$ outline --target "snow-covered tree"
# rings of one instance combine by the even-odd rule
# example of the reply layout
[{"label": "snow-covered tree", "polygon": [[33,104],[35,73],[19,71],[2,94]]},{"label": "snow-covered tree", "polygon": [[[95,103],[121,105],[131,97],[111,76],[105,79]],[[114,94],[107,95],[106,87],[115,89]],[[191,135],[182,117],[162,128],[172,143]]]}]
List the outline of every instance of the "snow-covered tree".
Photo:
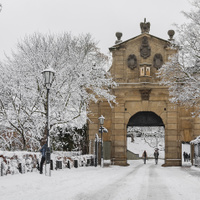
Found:
[{"label": "snow-covered tree", "polygon": [[23,147],[22,143],[19,138],[18,136],[17,138],[15,132],[4,127],[4,129],[1,129],[0,140],[0,149],[5,151],[6,150],[12,151],[21,149]]},{"label": "snow-covered tree", "polygon": [[170,57],[168,62],[164,64],[160,70],[158,75],[161,79],[161,84],[168,86],[172,102],[181,104],[190,108],[195,107],[194,115],[200,115],[200,1],[195,1],[191,4],[195,7],[189,12],[182,12],[188,20],[187,22],[179,26],[177,24],[177,30],[178,36],[175,42],[175,47],[173,44],[171,48],[175,48],[179,51],[174,56]]},{"label": "snow-covered tree", "polygon": [[12,129],[19,134],[23,142],[23,148],[25,149],[33,144],[39,145],[39,139],[45,135],[47,105],[46,104],[46,91],[41,73],[45,68],[52,67],[56,72],[56,77],[52,85],[50,92],[50,120],[51,128],[55,126],[63,127],[68,126],[81,128],[86,120],[88,105],[90,101],[96,101],[102,98],[106,99],[110,103],[115,102],[115,96],[110,93],[110,88],[117,85],[106,71],[104,67],[107,63],[107,57],[101,53],[97,47],[97,43],[92,38],[90,34],[81,35],[77,36],[73,36],[69,33],[65,33],[58,35],[53,34],[45,35],[36,33],[32,35],[25,37],[22,41],[18,43],[16,50],[0,65],[1,70],[0,85],[1,94],[0,95],[0,125],[3,124]]}]

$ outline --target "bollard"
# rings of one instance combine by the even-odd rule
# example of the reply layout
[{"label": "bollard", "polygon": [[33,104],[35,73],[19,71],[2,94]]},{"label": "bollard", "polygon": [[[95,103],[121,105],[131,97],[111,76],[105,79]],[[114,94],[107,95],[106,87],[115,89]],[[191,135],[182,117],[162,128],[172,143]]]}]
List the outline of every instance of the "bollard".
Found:
[{"label": "bollard", "polygon": [[20,173],[23,174],[25,173],[25,165],[23,163],[19,163],[18,168]]},{"label": "bollard", "polygon": [[0,165],[1,169],[1,176],[5,175],[3,173],[4,165],[3,167],[3,162],[1,162],[1,167]]},{"label": "bollard", "polygon": [[53,170],[53,160],[50,160],[50,170]]},{"label": "bollard", "polygon": [[40,168],[38,167],[40,167],[38,159],[37,162],[36,167],[39,172],[40,170]]},{"label": "bollard", "polygon": [[22,163],[19,163],[18,166],[19,173],[22,173]]},{"label": "bollard", "polygon": [[90,166],[90,159],[87,159],[87,166]]},{"label": "bollard", "polygon": [[70,170],[71,167],[70,166],[70,161],[68,159],[67,166]]},{"label": "bollard", "polygon": [[91,157],[91,166],[94,166],[94,158]]},{"label": "bollard", "polygon": [[62,169],[62,161],[56,161],[56,169]]},{"label": "bollard", "polygon": [[62,161],[59,161],[59,169],[62,169]]},{"label": "bollard", "polygon": [[77,168],[78,168],[78,160],[74,160],[74,167]]}]

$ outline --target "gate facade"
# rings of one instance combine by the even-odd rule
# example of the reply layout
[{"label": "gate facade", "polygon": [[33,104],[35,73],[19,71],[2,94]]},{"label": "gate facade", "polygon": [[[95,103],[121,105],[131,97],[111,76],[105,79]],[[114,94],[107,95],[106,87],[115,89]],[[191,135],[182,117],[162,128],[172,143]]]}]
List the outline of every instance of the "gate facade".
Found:
[{"label": "gate facade", "polygon": [[[127,126],[130,123],[134,123],[134,120],[140,120],[136,117],[139,112],[155,113],[160,119],[165,128],[165,166],[181,166],[181,146],[182,142],[189,142],[200,134],[200,118],[191,118],[191,110],[186,109],[169,101],[169,95],[168,88],[159,84],[159,78],[157,78],[156,73],[161,66],[168,60],[169,56],[175,54],[177,50],[173,45],[173,37],[174,31],[168,31],[169,39],[165,40],[149,34],[150,24],[145,22],[140,24],[141,30],[141,34],[125,41],[121,40],[122,33],[116,33],[117,39],[116,44],[108,49],[111,51],[113,59],[110,71],[111,75],[118,84],[118,87],[112,88],[112,92],[116,97],[117,104],[113,105],[112,109],[107,101],[100,101],[97,103],[91,103],[90,106],[89,138],[91,142],[95,140],[95,134],[98,133],[99,125],[98,119],[102,114],[105,118],[104,127],[107,127],[108,133],[103,133],[103,141],[110,144],[110,152],[107,152],[111,159],[115,160],[115,164],[120,165],[127,165]],[[92,154],[94,148],[90,147],[91,152]]]}]

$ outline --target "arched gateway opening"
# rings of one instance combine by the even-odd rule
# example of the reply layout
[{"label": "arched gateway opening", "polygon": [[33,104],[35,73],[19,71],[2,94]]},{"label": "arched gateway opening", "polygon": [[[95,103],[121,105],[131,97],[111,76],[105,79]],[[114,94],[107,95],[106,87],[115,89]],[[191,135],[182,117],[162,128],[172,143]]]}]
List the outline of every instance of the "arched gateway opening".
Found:
[{"label": "arched gateway opening", "polygon": [[165,153],[165,128],[164,124],[162,120],[158,115],[153,112],[147,111],[140,111],[142,112],[138,112],[131,117],[127,125],[127,160],[132,159],[137,159],[142,156],[143,151],[146,150],[148,154],[148,157],[152,157],[153,159],[153,154],[155,149],[158,149],[159,151],[160,156],[159,157],[164,159]]}]

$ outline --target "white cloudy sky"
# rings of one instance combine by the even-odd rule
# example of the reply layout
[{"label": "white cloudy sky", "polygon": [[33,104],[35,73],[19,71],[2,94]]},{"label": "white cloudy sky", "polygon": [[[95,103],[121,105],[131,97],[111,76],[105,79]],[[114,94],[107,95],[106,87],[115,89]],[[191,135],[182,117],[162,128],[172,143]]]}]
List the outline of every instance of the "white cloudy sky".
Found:
[{"label": "white cloudy sky", "polygon": [[108,48],[112,46],[116,39],[115,32],[119,31],[123,33],[122,40],[126,40],[140,34],[140,23],[146,18],[151,24],[150,34],[160,37],[164,39],[168,39],[167,31],[170,29],[174,29],[173,23],[182,24],[185,19],[181,11],[188,11],[192,8],[187,0],[0,0],[3,7],[0,16],[0,60],[4,57],[4,52],[9,54],[10,50],[15,48],[17,41],[24,37],[27,34],[31,34],[35,32],[49,33],[70,32],[74,35],[77,35],[83,33],[89,33],[99,42],[99,46],[103,53],[108,53]]}]

